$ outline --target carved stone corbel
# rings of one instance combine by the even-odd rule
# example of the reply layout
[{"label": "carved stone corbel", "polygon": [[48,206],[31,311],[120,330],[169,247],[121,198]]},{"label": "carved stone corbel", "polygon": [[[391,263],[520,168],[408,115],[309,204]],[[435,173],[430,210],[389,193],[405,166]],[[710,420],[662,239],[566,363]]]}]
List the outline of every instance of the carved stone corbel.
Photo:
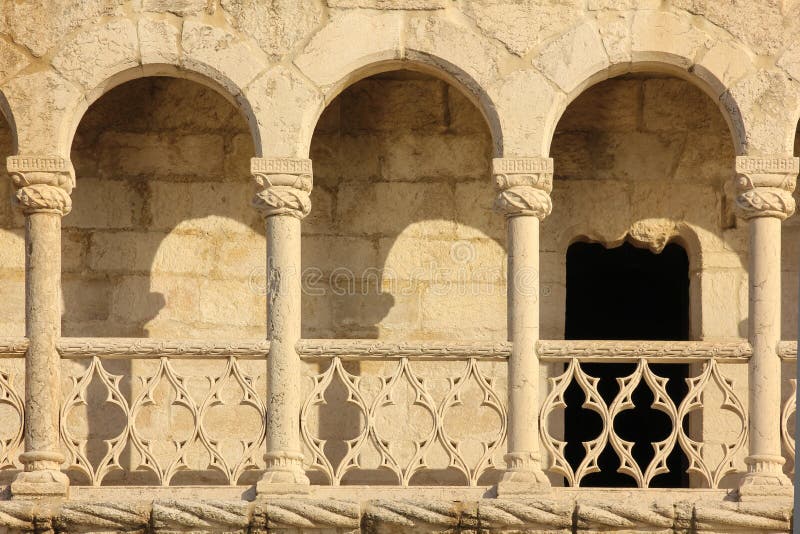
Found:
[{"label": "carved stone corbel", "polygon": [[795,210],[795,201],[792,194],[795,188],[797,175],[800,170],[800,159],[793,157],[755,157],[741,156],[736,158],[734,186],[735,192],[735,210],[738,217],[746,220],[758,217],[776,217],[782,220],[792,215]]},{"label": "carved stone corbel", "polygon": [[495,185],[498,192],[495,202],[495,210],[509,217],[520,216],[534,216],[542,220],[552,212],[552,202],[549,195],[552,190],[553,174],[553,158],[494,158],[493,163],[493,173]]},{"label": "carved stone corbel", "polygon": [[272,158],[251,158],[251,172],[259,189],[252,202],[253,206],[264,218],[276,215],[288,215],[301,219],[309,214],[311,207],[310,195],[313,185],[312,163],[310,159]]},{"label": "carved stone corbel", "polygon": [[70,195],[75,185],[75,176],[73,167],[70,161],[60,157],[12,156],[7,159],[7,169],[16,190],[15,199],[18,206],[24,213],[49,212],[59,214],[63,216],[71,211],[72,204]]}]

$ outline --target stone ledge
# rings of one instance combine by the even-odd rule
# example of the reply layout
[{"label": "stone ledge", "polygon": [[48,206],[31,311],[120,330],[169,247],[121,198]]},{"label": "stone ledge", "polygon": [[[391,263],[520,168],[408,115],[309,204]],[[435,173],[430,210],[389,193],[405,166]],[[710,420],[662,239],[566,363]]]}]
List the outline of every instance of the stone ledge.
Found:
[{"label": "stone ledge", "polygon": [[230,500],[157,499],[152,501],[120,500],[105,502],[76,500],[59,503],[50,501],[0,501],[0,532],[150,532],[154,533],[203,532],[248,533],[324,531],[328,533],[361,532],[588,532],[657,532],[670,533],[719,532],[790,532],[793,505],[789,500],[742,503],[703,498],[702,490],[695,499],[673,498],[670,491],[655,492],[644,490],[638,498],[630,498],[636,491],[609,492],[604,500],[598,500],[591,491],[584,497],[573,492],[545,497],[510,499],[447,500],[395,499],[347,500],[348,491],[340,491],[341,498],[268,497],[254,501]]}]

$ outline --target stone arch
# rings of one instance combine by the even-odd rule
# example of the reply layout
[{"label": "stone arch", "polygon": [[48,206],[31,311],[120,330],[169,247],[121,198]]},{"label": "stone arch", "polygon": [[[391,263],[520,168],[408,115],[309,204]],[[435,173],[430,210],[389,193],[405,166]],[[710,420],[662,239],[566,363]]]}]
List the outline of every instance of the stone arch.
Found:
[{"label": "stone arch", "polygon": [[[423,22],[405,24],[402,13],[393,12],[374,14],[352,12],[335,18],[315,36],[294,62],[305,79],[313,83],[314,87],[306,87],[305,91],[319,93],[288,100],[299,108],[291,114],[298,127],[293,147],[284,149],[296,157],[307,157],[314,127],[326,105],[345,89],[360,80],[376,74],[396,70],[415,70],[441,79],[462,91],[478,108],[486,120],[492,136],[495,156],[502,156],[503,134],[498,109],[487,88],[494,83],[498,75],[496,49],[486,38],[471,31],[438,18],[424,19],[424,23],[435,27],[418,28]],[[285,123],[274,124],[266,130],[274,137]],[[367,32],[364,28],[373,28],[374,32]]]},{"label": "stone arch", "polygon": [[[66,96],[53,113],[58,114],[57,135],[54,150],[68,156],[74,134],[82,117],[91,104],[120,84],[142,77],[164,76],[188,79],[210,88],[222,95],[242,112],[250,127],[257,155],[261,155],[264,140],[253,107],[245,93],[247,86],[268,66],[265,54],[247,40],[230,30],[192,20],[184,20],[182,26],[174,25],[170,21],[142,18],[134,25],[133,21],[116,19],[102,25],[85,28],[76,35],[57,52],[53,60],[54,70],[63,77],[65,83],[82,89]],[[102,54],[104,62],[95,61],[94,57]]]},{"label": "stone arch", "polygon": [[12,154],[17,154],[18,144],[17,129],[12,108],[8,100],[5,96],[2,90],[0,90],[0,116],[5,122],[11,132],[12,144]]},{"label": "stone arch", "polygon": [[246,119],[250,128],[257,157],[262,146],[261,135],[250,104],[241,94],[237,95],[232,94],[214,80],[198,72],[184,69],[174,65],[161,64],[151,65],[146,68],[136,67],[119,72],[107,79],[101,84],[76,103],[72,110],[65,118],[59,145],[63,147],[68,155],[75,134],[82,118],[91,105],[113,89],[125,83],[136,79],[150,77],[168,77],[186,79],[209,88],[221,95],[242,113]]},{"label": "stone arch", "polygon": [[683,222],[676,222],[669,227],[659,226],[659,234],[655,239],[646,237],[637,233],[635,226],[630,228],[622,235],[611,238],[605,235],[598,234],[590,224],[579,224],[563,229],[559,236],[558,242],[559,250],[566,250],[572,244],[577,242],[598,243],[607,248],[613,248],[621,245],[627,241],[639,248],[645,248],[656,254],[661,252],[668,243],[677,243],[686,251],[689,261],[689,271],[692,272],[701,268],[702,264],[702,244],[696,229],[690,224]]},{"label": "stone arch", "polygon": [[746,118],[731,87],[756,70],[748,50],[723,35],[715,35],[695,26],[691,15],[665,12],[636,12],[627,26],[620,24],[618,20],[603,24],[586,23],[563,34],[542,48],[532,62],[543,75],[535,94],[552,94],[554,84],[561,94],[551,98],[543,114],[541,137],[532,139],[543,155],[548,153],[556,125],[571,102],[590,87],[604,80],[628,73],[649,72],[669,75],[684,79],[698,87],[716,102],[729,127],[737,154],[745,154],[747,145]]}]

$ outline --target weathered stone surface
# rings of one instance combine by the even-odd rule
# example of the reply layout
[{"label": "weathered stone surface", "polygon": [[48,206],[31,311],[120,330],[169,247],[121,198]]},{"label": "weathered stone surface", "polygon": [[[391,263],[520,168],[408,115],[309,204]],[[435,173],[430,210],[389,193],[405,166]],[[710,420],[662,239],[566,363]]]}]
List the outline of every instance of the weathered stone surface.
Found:
[{"label": "weathered stone surface", "polygon": [[560,87],[564,92],[569,93],[582,82],[609,65],[608,58],[596,27],[585,23],[572,31],[567,33],[545,46],[534,60],[535,66]]},{"label": "weathered stone surface", "polygon": [[26,46],[36,57],[41,57],[55,44],[78,27],[95,23],[103,17],[124,14],[124,0],[93,0],[78,3],[66,1],[61,1],[55,4],[47,0],[38,0],[24,3],[4,2],[0,8],[0,28],[13,37],[14,41]]},{"label": "weathered stone surface", "polygon": [[140,18],[137,30],[142,64],[162,63],[167,64],[177,64],[180,54],[178,47],[180,31],[175,25],[165,20],[156,20]]},{"label": "weathered stone surface", "polygon": [[345,80],[362,68],[374,63],[401,58],[401,31],[403,20],[402,14],[395,12],[379,13],[368,11],[346,11],[334,15],[326,26],[317,32],[294,61],[300,70],[321,87]]},{"label": "weathered stone surface", "polygon": [[85,89],[92,89],[115,74],[138,65],[138,48],[136,26],[129,20],[117,20],[89,31],[80,33],[72,42],[66,44],[53,59],[53,66],[68,79],[84,86]]},{"label": "weathered stone surface", "polygon": [[18,47],[6,41],[0,40],[0,83],[14,75],[25,67],[30,61],[27,55]]},{"label": "weathered stone surface", "polygon": [[145,11],[159,13],[170,13],[181,17],[200,14],[205,11],[213,12],[212,4],[206,0],[143,0],[141,8]]},{"label": "weathered stone surface", "polygon": [[474,19],[479,28],[488,35],[501,41],[510,52],[523,57],[539,44],[565,31],[576,17],[582,7],[580,2],[569,0],[561,2],[538,1],[522,3],[503,0],[491,2],[473,2],[465,4],[465,12]]},{"label": "weathered stone surface", "polygon": [[326,0],[327,6],[335,8],[362,8],[403,10],[407,9],[412,10],[428,10],[445,8],[448,4],[448,0]]},{"label": "weathered stone surface", "polygon": [[632,25],[631,35],[632,39],[631,46],[632,60],[637,61],[658,61],[676,65],[687,69],[695,62],[699,51],[710,44],[710,38],[704,33],[693,27],[689,16],[683,16],[667,12],[645,10],[636,13]]},{"label": "weathered stone surface", "polygon": [[[253,38],[267,54],[282,55],[292,50],[300,43],[309,37],[320,25],[323,19],[323,9],[318,0],[310,0],[300,3],[289,0],[270,0],[265,2],[256,0],[222,0],[221,6],[229,23]],[[269,20],[270,24],[263,24],[264,20]]]},{"label": "weathered stone surface", "polygon": [[[784,5],[773,0],[753,3],[749,2],[724,1],[718,2],[703,0],[679,0],[673,3],[676,7],[684,9],[690,13],[702,16],[711,23],[722,28],[751,47],[756,54],[773,54],[786,44],[788,33],[785,29],[785,17],[791,16],[797,7],[791,4]],[[757,20],[758,24],[751,23]]]},{"label": "weathered stone surface", "polygon": [[218,82],[230,93],[236,95],[267,67],[267,60],[258,49],[241,40],[224,29],[193,20],[184,21],[181,37],[181,47],[184,53],[182,63],[185,67],[196,71]]}]

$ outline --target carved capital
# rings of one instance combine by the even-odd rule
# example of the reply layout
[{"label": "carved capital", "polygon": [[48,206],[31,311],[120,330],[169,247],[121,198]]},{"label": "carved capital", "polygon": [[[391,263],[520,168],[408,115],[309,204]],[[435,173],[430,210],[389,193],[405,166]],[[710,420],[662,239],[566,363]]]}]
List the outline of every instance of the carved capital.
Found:
[{"label": "carved capital", "polygon": [[251,172],[259,189],[254,198],[252,204],[264,217],[279,215],[290,215],[301,219],[309,214],[311,207],[310,194],[313,184],[312,162],[308,159],[276,158],[251,158]]},{"label": "carved capital", "polygon": [[785,219],[793,214],[795,209],[795,201],[792,195],[796,184],[797,175],[800,170],[800,159],[795,157],[751,157],[741,156],[736,158],[736,175],[734,180],[735,194],[735,210],[737,215],[745,220],[756,217],[774,217]]},{"label": "carved capital", "polygon": [[493,173],[495,185],[498,192],[495,203],[495,209],[508,217],[517,216],[534,216],[542,220],[552,211],[552,202],[549,194],[552,190],[553,170],[553,160],[549,158],[494,158],[493,163]]},{"label": "carved capital", "polygon": [[72,205],[70,195],[75,185],[75,179],[74,170],[70,161],[60,157],[12,156],[7,159],[7,169],[16,190],[16,203],[24,213],[50,212],[65,215],[69,213]]}]

